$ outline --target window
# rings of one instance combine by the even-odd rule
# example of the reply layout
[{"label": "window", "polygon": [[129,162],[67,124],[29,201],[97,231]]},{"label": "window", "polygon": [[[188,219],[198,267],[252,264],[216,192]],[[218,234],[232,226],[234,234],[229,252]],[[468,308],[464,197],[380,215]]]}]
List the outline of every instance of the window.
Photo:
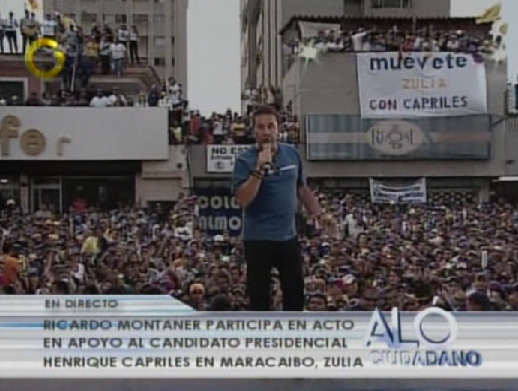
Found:
[{"label": "window", "polygon": [[164,24],[165,22],[165,15],[156,14],[155,16],[154,14],[154,23],[155,23],[159,24],[157,23]]},{"label": "window", "polygon": [[105,24],[112,25],[116,23],[115,20],[115,15],[111,14],[104,14],[103,17],[103,23]]},{"label": "window", "polygon": [[4,99],[8,100],[14,96],[18,97],[18,101],[24,102],[27,98],[25,95],[25,85],[23,81],[18,81],[0,80],[0,98],[4,98]]},{"label": "window", "polygon": [[165,66],[165,58],[163,57],[155,57],[154,60],[154,66]]},{"label": "window", "polygon": [[155,46],[158,47],[162,47],[162,49],[165,45],[165,37],[161,36],[157,36],[153,39],[155,39]]},{"label": "window", "polygon": [[148,15],[146,14],[135,14],[134,17],[134,22],[137,23],[147,23],[148,21]]},{"label": "window", "polygon": [[148,25],[148,15],[146,14],[135,14],[134,17],[134,24],[136,25],[140,35],[147,35]]},{"label": "window", "polygon": [[383,4],[384,8],[401,8],[401,1],[399,0],[384,0]]},{"label": "window", "polygon": [[83,25],[90,24],[95,24],[97,21],[97,14],[90,13],[86,12],[83,12],[81,16]]},{"label": "window", "polygon": [[116,14],[115,17],[115,23],[118,24],[127,24],[127,15],[125,14]]},{"label": "window", "polygon": [[175,66],[175,57],[172,57],[172,66]]}]

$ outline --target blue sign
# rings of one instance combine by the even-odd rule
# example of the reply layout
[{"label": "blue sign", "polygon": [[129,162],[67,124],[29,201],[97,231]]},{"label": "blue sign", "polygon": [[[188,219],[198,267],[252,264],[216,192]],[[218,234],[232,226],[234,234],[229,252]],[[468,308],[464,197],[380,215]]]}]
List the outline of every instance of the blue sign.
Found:
[{"label": "blue sign", "polygon": [[242,209],[237,203],[236,199],[232,196],[230,188],[220,188],[208,187],[206,188],[199,188],[195,191],[198,198],[199,216],[200,228],[210,235],[217,235],[227,232],[232,236],[236,236],[241,233],[242,223]]}]

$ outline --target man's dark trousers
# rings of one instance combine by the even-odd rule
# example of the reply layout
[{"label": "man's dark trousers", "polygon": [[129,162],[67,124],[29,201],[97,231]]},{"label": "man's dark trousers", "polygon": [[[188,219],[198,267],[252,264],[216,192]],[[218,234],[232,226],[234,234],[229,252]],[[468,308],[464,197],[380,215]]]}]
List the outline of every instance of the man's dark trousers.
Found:
[{"label": "man's dark trousers", "polygon": [[283,295],[283,311],[302,311],[304,308],[304,285],[302,263],[298,238],[286,241],[244,241],[245,257],[247,264],[247,283],[250,300],[250,311],[271,311],[271,300],[270,291],[272,266],[278,269]]}]

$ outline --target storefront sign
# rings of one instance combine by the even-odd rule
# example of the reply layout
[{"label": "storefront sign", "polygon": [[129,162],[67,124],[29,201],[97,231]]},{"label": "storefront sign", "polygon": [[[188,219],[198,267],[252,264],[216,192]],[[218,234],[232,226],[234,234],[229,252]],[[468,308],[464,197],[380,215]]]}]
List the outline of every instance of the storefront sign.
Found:
[{"label": "storefront sign", "polygon": [[368,142],[371,147],[385,154],[394,155],[405,155],[412,152],[425,142],[425,136],[422,130],[413,123],[400,121],[385,121],[377,123],[368,130]]},{"label": "storefront sign", "polygon": [[385,53],[362,53],[357,55],[358,78],[361,114],[362,118],[382,118],[436,116],[459,116],[483,114],[487,113],[487,87],[485,66],[484,62],[477,62],[472,55],[460,53],[399,53],[395,52]]},{"label": "storefront sign", "polygon": [[[18,117],[8,115],[1,120],[0,127],[0,149],[2,157],[9,157],[11,149],[11,139],[19,139],[19,144],[20,148],[26,155],[33,156],[37,156],[44,152],[47,145],[47,141],[45,135],[40,131],[36,129],[29,129],[24,131],[20,131],[21,122]],[[61,136],[55,140],[55,152],[56,156],[63,156],[63,144],[71,142],[69,138],[65,136]]]},{"label": "storefront sign", "polygon": [[242,153],[251,147],[251,145],[209,145],[207,148],[207,172],[212,173],[231,173],[233,170],[235,159]]},{"label": "storefront sign", "polygon": [[0,160],[49,160],[88,161],[102,160],[168,161],[169,157],[169,146],[167,132],[167,109],[157,108],[110,108],[110,110],[101,110],[97,108],[82,107],[0,107]]},{"label": "storefront sign", "polygon": [[382,181],[370,178],[371,201],[374,203],[379,203],[383,204],[390,203],[394,204],[415,203],[426,203],[427,201],[426,179],[422,178],[408,185],[402,186],[390,186]]},{"label": "storefront sign", "polygon": [[490,119],[488,115],[453,117],[429,117],[401,120],[384,120],[364,119],[359,116],[337,115],[310,115],[306,117],[307,147],[307,160],[356,160],[360,161],[373,160],[418,160],[422,159],[445,160],[457,159],[466,160],[486,160],[490,158],[491,133]]},{"label": "storefront sign", "polygon": [[201,229],[205,231],[210,235],[216,235],[221,234],[227,231],[230,235],[235,236],[240,234],[242,225],[242,210],[228,188],[215,188],[210,187],[206,188],[199,188],[195,191],[198,197],[199,219]]}]

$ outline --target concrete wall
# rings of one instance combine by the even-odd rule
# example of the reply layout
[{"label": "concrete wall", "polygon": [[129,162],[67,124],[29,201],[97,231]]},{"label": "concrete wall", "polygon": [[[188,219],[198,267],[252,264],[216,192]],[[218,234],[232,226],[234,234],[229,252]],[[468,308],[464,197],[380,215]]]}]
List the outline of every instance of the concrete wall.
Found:
[{"label": "concrete wall", "polygon": [[344,9],[344,0],[339,0],[281,0],[282,8],[282,13],[281,26],[285,26],[292,16],[298,15],[319,16],[339,16],[343,15]]},{"label": "concrete wall", "polygon": [[192,176],[196,178],[215,178],[213,179],[222,178],[226,178],[230,177],[230,174],[207,173],[206,169],[207,159],[207,147],[203,145],[193,145],[189,147],[190,149],[190,156],[191,168]]},{"label": "concrete wall", "polygon": [[414,14],[421,16],[429,16],[433,17],[436,16],[440,16],[449,17],[451,13],[451,0],[436,0],[432,1],[428,0],[413,0],[414,8]]},{"label": "concrete wall", "polygon": [[181,179],[151,179],[145,180],[138,174],[135,179],[135,199],[137,204],[144,206],[149,202],[163,202],[176,201],[180,192],[185,192],[187,188],[182,187]]},{"label": "concrete wall", "polygon": [[343,10],[343,14],[346,16],[359,16],[363,15],[364,11],[364,1],[366,0],[345,0],[344,3]]},{"label": "concrete wall", "polygon": [[451,0],[412,0],[413,7],[410,9],[386,8],[372,8],[370,0],[364,1],[365,7],[365,16],[396,17],[407,16],[412,15],[422,17],[433,17],[437,16],[446,17],[450,17],[451,7]]},{"label": "concrete wall", "polygon": [[187,148],[183,146],[169,146],[169,159],[166,161],[146,161],[142,162],[142,170],[135,178],[135,197],[136,201],[142,204],[152,201],[175,201],[180,192],[185,192],[191,187],[188,169],[188,159]]},{"label": "concrete wall", "polygon": [[175,44],[174,49],[175,63],[174,67],[175,73],[174,75],[178,81],[183,85],[183,92],[185,96],[187,96],[188,86],[188,79],[187,56],[188,49],[187,38],[187,22],[188,0],[175,0],[174,17],[173,33],[175,37]]}]

